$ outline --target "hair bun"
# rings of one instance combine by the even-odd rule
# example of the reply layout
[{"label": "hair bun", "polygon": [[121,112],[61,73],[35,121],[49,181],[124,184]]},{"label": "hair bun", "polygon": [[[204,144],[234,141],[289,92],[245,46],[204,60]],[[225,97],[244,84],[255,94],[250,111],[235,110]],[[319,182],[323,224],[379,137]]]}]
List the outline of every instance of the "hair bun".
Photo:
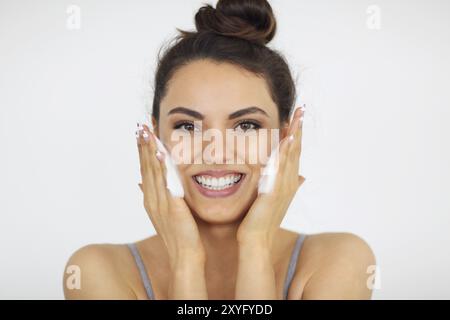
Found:
[{"label": "hair bun", "polygon": [[265,45],[272,40],[276,32],[276,20],[270,5],[266,0],[219,0],[215,8],[208,4],[201,7],[195,16],[196,27],[198,32],[205,31],[211,31],[221,35],[241,38],[253,42]]}]

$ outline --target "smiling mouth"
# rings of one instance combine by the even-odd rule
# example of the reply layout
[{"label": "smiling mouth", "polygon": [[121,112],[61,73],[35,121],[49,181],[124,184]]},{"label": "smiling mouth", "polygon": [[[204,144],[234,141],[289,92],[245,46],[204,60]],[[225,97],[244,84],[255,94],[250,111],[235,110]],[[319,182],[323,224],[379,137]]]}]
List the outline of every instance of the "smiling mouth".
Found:
[{"label": "smiling mouth", "polygon": [[207,175],[197,175],[193,176],[193,180],[202,188],[211,191],[222,191],[230,189],[239,184],[246,174],[238,173],[232,173],[234,174],[229,174],[222,177],[215,177]]}]

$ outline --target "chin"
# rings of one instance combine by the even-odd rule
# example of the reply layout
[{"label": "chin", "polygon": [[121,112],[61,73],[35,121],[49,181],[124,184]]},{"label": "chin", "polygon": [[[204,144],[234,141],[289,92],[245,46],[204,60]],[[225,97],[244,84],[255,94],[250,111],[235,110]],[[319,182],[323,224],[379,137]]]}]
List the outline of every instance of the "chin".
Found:
[{"label": "chin", "polygon": [[231,205],[227,206],[219,204],[199,204],[191,207],[192,211],[196,218],[200,219],[206,223],[211,224],[231,224],[242,220],[244,214],[243,209],[238,207],[234,207]]}]

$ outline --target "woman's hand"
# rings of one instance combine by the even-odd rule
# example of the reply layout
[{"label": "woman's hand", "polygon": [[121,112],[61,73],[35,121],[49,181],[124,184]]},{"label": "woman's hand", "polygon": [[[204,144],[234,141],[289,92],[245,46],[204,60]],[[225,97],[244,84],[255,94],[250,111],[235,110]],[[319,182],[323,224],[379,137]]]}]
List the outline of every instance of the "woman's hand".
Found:
[{"label": "woman's hand", "polygon": [[[264,247],[271,248],[275,234],[279,227],[296,192],[305,179],[304,177],[298,175],[299,165],[299,159],[301,151],[302,125],[303,121],[304,107],[296,109],[286,137],[279,143],[279,158],[277,175],[272,192],[259,194],[240,225],[237,234],[237,239],[240,244],[247,243],[254,245],[260,245]],[[288,139],[292,135],[294,139]]]},{"label": "woman's hand", "polygon": [[142,184],[139,184],[144,196],[144,206],[156,231],[165,244],[169,255],[170,263],[174,266],[179,259],[184,257],[204,259],[205,255],[204,248],[199,233],[197,225],[184,199],[172,196],[170,192],[166,187],[166,169],[164,161],[164,156],[171,156],[160,153],[157,154],[157,148],[155,138],[149,128],[144,124],[137,133],[137,138],[139,153]]},{"label": "woman's hand", "polygon": [[169,255],[170,273],[168,293],[168,299],[199,299],[203,300],[208,299],[205,272],[205,253],[196,222],[183,198],[173,197],[167,188],[166,175],[166,169],[163,156],[169,156],[157,153],[157,149],[155,137],[148,127],[144,125],[137,136],[142,180],[142,184],[139,185],[144,195],[144,206],[158,234],[162,239]]}]

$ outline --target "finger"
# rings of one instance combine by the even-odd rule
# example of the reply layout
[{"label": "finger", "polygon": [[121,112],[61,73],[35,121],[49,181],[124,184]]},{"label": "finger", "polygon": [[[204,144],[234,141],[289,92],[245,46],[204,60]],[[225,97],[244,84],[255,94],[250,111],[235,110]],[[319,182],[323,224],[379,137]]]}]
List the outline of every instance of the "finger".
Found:
[{"label": "finger", "polygon": [[289,143],[286,151],[284,169],[282,173],[283,187],[291,186],[294,190],[298,188],[298,179],[294,178],[298,176],[299,165],[300,145],[301,137],[301,133],[302,117],[304,112],[303,108],[297,108],[295,111],[288,131],[290,135],[290,138],[288,138]]},{"label": "finger", "polygon": [[289,162],[294,165],[294,168],[295,174],[298,174],[300,154],[301,154],[302,138],[302,131],[304,112],[304,108],[297,108],[296,113],[294,120],[293,119],[294,140],[290,147],[289,154]]},{"label": "finger", "polygon": [[139,156],[140,165],[141,177],[142,179],[143,173],[143,172],[145,169],[145,164],[143,160],[142,141],[143,138],[142,137],[141,131],[139,129],[139,125],[138,123],[138,128],[136,132],[136,138],[138,150]]},{"label": "finger", "polygon": [[151,131],[148,126],[144,125],[142,125],[143,134],[144,140],[143,146],[143,150],[145,150],[150,166],[149,166],[153,174],[155,175],[160,166],[160,163],[156,157],[157,146],[152,134]]},{"label": "finger", "polygon": [[281,188],[282,186],[285,168],[286,166],[287,153],[289,146],[289,135],[281,140],[277,148],[279,148],[278,153],[275,164],[276,168],[277,176],[274,184],[273,189],[275,192]]},{"label": "finger", "polygon": [[[167,177],[167,169],[165,163],[165,157],[168,155],[165,155],[165,153],[161,151],[157,148],[155,155],[159,162],[159,166],[162,173],[162,176],[166,178]],[[157,146],[156,141],[157,138],[153,132],[151,132],[151,136],[156,146]],[[166,179],[164,181],[166,186],[167,186],[167,182]]]},{"label": "finger", "polygon": [[148,133],[149,137],[149,142],[148,140],[150,146],[149,150],[153,150],[154,152],[150,151],[151,153],[150,155],[153,159],[152,163],[153,167],[154,180],[155,180],[156,193],[158,198],[158,211],[159,209],[161,214],[167,212],[168,206],[167,202],[168,200],[168,194],[166,178],[165,169],[163,170],[164,162],[159,159],[157,155],[161,156],[162,153],[158,150],[156,142],[156,138],[153,132],[144,124],[144,130]]},{"label": "finger", "polygon": [[286,164],[289,147],[291,143],[290,136],[288,135],[280,141],[279,148],[279,155],[278,153],[279,159],[279,164],[280,168],[284,168],[285,164]]},{"label": "finger", "polygon": [[[165,188],[157,187],[155,176],[154,164],[152,165],[154,157],[149,150],[152,149],[152,145],[150,141],[149,128],[145,126],[139,126],[139,137],[138,141],[139,145],[141,163],[142,163],[143,182],[139,186],[144,195],[144,205],[152,224],[159,235],[161,233],[160,229],[163,224],[164,226],[164,220],[160,214],[165,207],[165,199],[159,195],[159,191],[165,192]],[[145,140],[143,133],[147,132]],[[155,161],[156,164],[159,161]]]},{"label": "finger", "polygon": [[[301,108],[297,108],[295,111],[292,119],[289,126],[287,136],[281,141],[285,144],[280,146],[280,162],[284,165],[287,160],[289,160],[287,156],[292,148],[292,146],[296,140],[297,136],[296,136],[298,125],[299,127],[299,120],[302,115],[302,111]],[[284,142],[282,141],[287,140]]]},{"label": "finger", "polygon": [[299,145],[300,142],[301,144],[301,138],[303,122],[304,112],[304,107],[299,107],[301,108],[297,108],[294,114],[294,116],[292,120],[290,130],[290,134],[294,136],[294,142],[296,142],[292,144],[291,149],[297,149]]},{"label": "finger", "polygon": [[138,126],[138,131],[136,131],[137,140],[137,144],[139,153],[140,169],[142,182],[141,187],[148,179],[148,174],[152,172],[151,171],[149,167],[149,163],[147,159],[147,154],[145,151],[145,144],[144,146],[145,141],[143,137],[142,131]]},{"label": "finger", "polygon": [[154,174],[154,170],[152,164],[151,157],[149,153],[148,137],[144,139],[144,128],[140,125],[138,133],[139,135],[138,144],[140,152],[141,175],[142,177],[142,191],[144,195],[144,205],[148,210],[149,215],[155,215],[158,211],[158,203],[155,190],[156,190],[155,183]]},{"label": "finger", "polygon": [[[281,140],[278,146],[279,150],[277,166],[278,172],[274,187],[275,191],[282,187],[283,182],[286,176],[292,175],[292,174],[287,166],[290,161],[291,161],[289,157],[291,147],[294,143],[296,130],[295,129],[299,126],[298,122],[302,114],[301,108],[297,108],[295,111],[288,130],[286,137]],[[295,173],[296,176],[298,173]]]},{"label": "finger", "polygon": [[161,173],[164,180],[163,180],[165,184],[164,188],[160,188],[165,191],[166,194],[168,214],[176,214],[176,208],[184,208],[185,206],[184,199],[182,198],[177,197],[173,197],[170,191],[167,187],[167,169],[166,165],[165,160],[166,157],[170,157],[171,156],[164,153],[165,152],[160,152],[157,156],[160,162],[161,169]]},{"label": "finger", "polygon": [[165,186],[167,186],[167,168],[165,163],[165,159],[166,155],[162,152],[159,153],[158,152],[156,156],[160,162],[160,166],[163,178],[164,176],[165,178],[164,183],[165,181]]}]

